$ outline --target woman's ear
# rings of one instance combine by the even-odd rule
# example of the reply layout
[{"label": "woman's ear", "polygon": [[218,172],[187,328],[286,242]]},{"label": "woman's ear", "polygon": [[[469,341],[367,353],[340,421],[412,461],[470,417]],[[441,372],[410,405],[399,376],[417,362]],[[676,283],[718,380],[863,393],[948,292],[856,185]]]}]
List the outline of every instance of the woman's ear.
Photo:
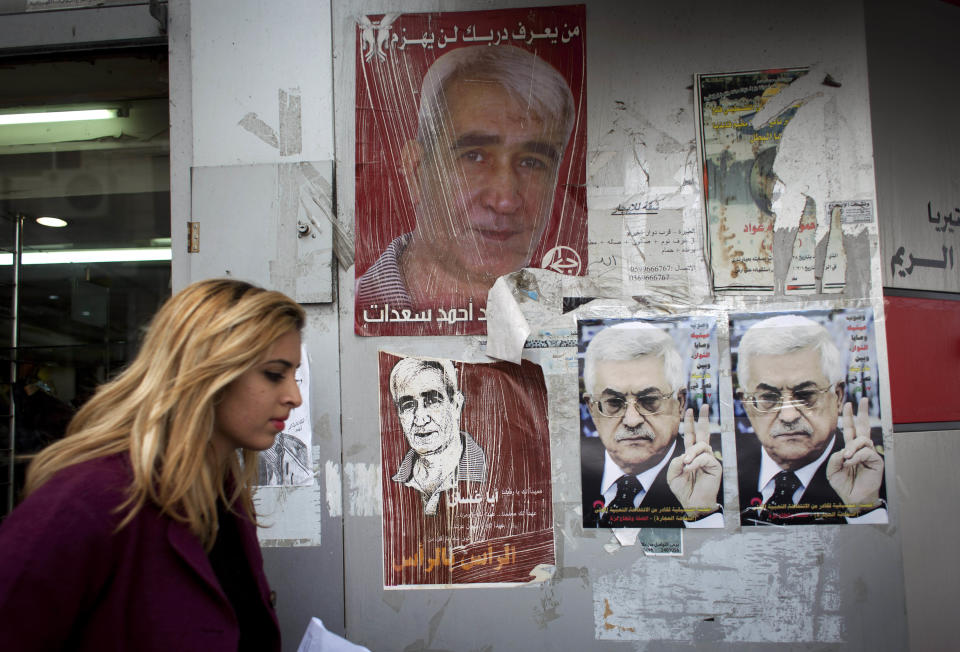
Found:
[{"label": "woman's ear", "polygon": [[405,180],[410,194],[411,200],[415,206],[420,203],[421,195],[421,188],[418,174],[420,165],[423,155],[423,148],[421,144],[415,140],[408,140],[401,149],[400,164],[401,173]]}]

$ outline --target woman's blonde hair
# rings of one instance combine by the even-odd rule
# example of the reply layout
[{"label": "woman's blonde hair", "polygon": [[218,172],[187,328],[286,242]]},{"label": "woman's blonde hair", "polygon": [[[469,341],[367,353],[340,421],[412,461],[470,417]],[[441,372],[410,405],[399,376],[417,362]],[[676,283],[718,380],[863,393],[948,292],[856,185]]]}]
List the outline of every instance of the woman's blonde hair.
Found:
[{"label": "woman's blonde hair", "polygon": [[216,503],[219,497],[254,521],[255,517],[249,485],[257,474],[257,452],[244,450],[242,466],[236,455],[229,458],[226,469],[217,464],[211,445],[214,422],[214,407],[224,387],[255,365],[277,339],[292,330],[301,330],[306,320],[302,308],[287,296],[236,280],[216,279],[194,283],[171,297],[154,316],[137,357],[116,379],[100,387],[70,422],[65,438],[40,452],[29,467],[25,490],[29,495],[63,468],[95,458],[118,453],[128,453],[133,475],[127,500],[120,509],[127,511],[119,527],[123,527],[150,501],[170,517],[189,526],[209,550],[215,540],[217,525]]}]

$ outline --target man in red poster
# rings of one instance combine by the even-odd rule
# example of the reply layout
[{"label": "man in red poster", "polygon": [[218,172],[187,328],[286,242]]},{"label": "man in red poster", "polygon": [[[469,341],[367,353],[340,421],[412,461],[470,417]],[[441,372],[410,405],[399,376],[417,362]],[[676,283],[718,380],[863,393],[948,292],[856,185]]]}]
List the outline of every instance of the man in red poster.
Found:
[{"label": "man in red poster", "polygon": [[380,471],[383,513],[384,586],[526,583],[546,567],[555,565],[551,479],[551,465],[546,386],[541,367],[529,362],[468,363],[436,358],[402,357],[379,351],[381,455]]},{"label": "man in red poster", "polygon": [[420,98],[417,138],[404,143],[400,165],[415,206],[416,228],[394,239],[374,264],[357,281],[356,306],[389,304],[389,308],[419,311],[446,305],[464,309],[472,301],[478,315],[496,278],[528,265],[550,218],[561,163],[572,132],[575,116],[574,98],[564,77],[551,65],[529,51],[510,45],[480,45],[455,49],[436,59],[425,75]]},{"label": "man in red poster", "polygon": [[393,367],[390,376],[390,392],[396,405],[404,435],[410,448],[405,455],[396,473],[391,479],[421,492],[425,516],[435,516],[443,493],[461,482],[483,483],[486,479],[486,455],[469,433],[459,430],[464,397],[457,385],[456,371],[450,360],[430,360],[410,357],[402,359]]}]

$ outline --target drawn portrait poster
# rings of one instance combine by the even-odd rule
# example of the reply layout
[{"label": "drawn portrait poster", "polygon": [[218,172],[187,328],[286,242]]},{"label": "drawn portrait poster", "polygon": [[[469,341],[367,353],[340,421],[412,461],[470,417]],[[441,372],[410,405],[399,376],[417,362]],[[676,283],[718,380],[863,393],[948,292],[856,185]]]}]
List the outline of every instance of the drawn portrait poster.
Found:
[{"label": "drawn portrait poster", "polygon": [[[723,527],[722,453],[716,318],[712,316],[682,316],[652,319],[583,319],[578,321],[579,344],[581,480],[584,528],[644,528]],[[691,437],[713,460],[688,478],[699,485],[699,495],[708,495],[693,511],[683,508],[693,504],[682,494],[683,488],[672,481],[671,466],[679,471],[687,445],[683,436],[688,432],[684,417],[688,407],[698,416],[702,405],[710,409],[700,434],[692,433]],[[619,493],[620,476],[635,476],[639,486],[624,504]]]},{"label": "drawn portrait poster", "polygon": [[[884,453],[881,423],[879,370],[873,311],[868,308],[730,314],[730,336],[741,526],[867,523],[887,523]],[[856,460],[841,465],[843,452],[855,437],[862,440]],[[852,412],[848,422],[841,413],[847,404]]]},{"label": "drawn portrait poster", "polygon": [[384,580],[385,588],[522,583],[534,580],[539,566],[555,564],[551,482],[551,465],[545,380],[540,367],[526,360],[520,365],[508,363],[473,364],[441,359],[402,357],[381,351],[379,355],[383,510]]},{"label": "drawn portrait poster", "polygon": [[[754,124],[754,119],[766,103],[806,72],[805,68],[697,75],[695,86],[697,95],[699,152],[702,167],[707,238],[715,293],[760,294],[774,291],[774,263],[773,259],[775,215],[772,208],[776,179],[773,169],[783,131],[800,107],[796,103],[763,124]],[[804,233],[815,228],[815,217],[806,210],[800,221],[798,239],[794,253],[801,264],[791,267],[791,285],[813,287],[813,265],[807,265],[807,274],[801,274],[804,261],[813,260],[813,233]]]},{"label": "drawn portrait poster", "polygon": [[445,335],[486,333],[486,297],[496,278],[524,267],[540,267],[571,275],[585,274],[587,255],[585,176],[586,133],[585,8],[578,5],[489,11],[370,15],[358,20],[356,58],[356,167],[355,332],[360,335]]}]

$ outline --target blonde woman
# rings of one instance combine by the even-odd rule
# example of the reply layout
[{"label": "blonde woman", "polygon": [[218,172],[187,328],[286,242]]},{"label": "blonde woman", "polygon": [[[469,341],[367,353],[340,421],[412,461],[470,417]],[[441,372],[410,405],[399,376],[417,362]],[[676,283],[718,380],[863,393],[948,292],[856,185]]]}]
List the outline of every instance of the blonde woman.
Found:
[{"label": "blonde woman", "polygon": [[81,650],[196,651],[280,650],[280,635],[258,547],[250,484],[257,473],[256,452],[270,447],[292,408],[302,403],[294,372],[300,361],[300,331],[305,323],[303,310],[286,296],[229,279],[197,282],[170,298],[153,319],[139,355],[119,377],[104,386],[73,418],[65,438],[39,453],[29,468],[24,499],[0,527],[0,650]]}]

